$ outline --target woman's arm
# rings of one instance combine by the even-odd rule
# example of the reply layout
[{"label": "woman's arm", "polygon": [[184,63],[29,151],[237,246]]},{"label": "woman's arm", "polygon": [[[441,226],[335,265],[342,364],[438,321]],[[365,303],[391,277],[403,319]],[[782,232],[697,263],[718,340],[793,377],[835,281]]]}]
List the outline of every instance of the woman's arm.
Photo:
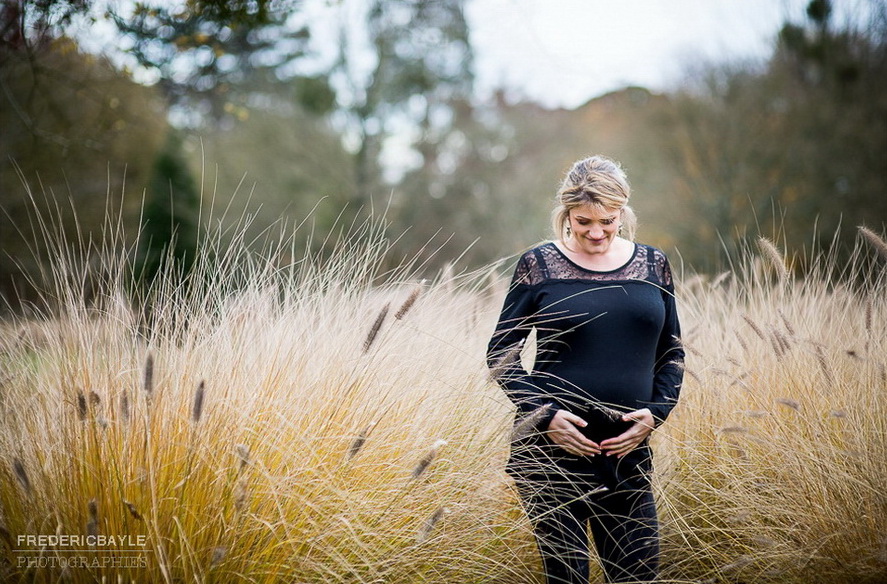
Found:
[{"label": "woman's arm", "polygon": [[497,324],[487,349],[487,362],[493,378],[502,388],[523,415],[532,414],[536,409],[549,407],[538,419],[536,428],[546,429],[560,407],[535,383],[532,375],[523,368],[520,358],[520,352],[527,337],[533,328],[535,315],[538,309],[532,287],[529,285],[532,268],[530,259],[532,252],[528,252],[519,260]]},{"label": "woman's arm", "polygon": [[681,331],[676,306],[672,274],[668,261],[663,254],[662,259],[663,298],[665,305],[665,321],[657,345],[652,402],[649,408],[655,419],[657,427],[663,422],[677,403],[683,378],[685,352],[681,344]]}]

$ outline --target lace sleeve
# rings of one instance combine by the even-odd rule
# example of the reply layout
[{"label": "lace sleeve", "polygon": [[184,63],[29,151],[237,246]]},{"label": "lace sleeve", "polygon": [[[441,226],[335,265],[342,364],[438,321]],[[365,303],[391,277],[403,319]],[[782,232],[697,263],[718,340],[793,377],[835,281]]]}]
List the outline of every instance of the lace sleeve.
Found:
[{"label": "lace sleeve", "polygon": [[681,330],[677,310],[671,269],[665,254],[658,249],[652,248],[653,254],[653,276],[663,288],[662,292],[665,309],[665,319],[657,346],[657,358],[654,379],[653,402],[650,407],[658,426],[666,419],[678,400],[683,379],[685,353],[681,343]]},{"label": "lace sleeve", "polygon": [[672,271],[666,256],[661,250],[651,247],[653,255],[653,274],[651,274],[664,288],[670,292],[674,290]]},{"label": "lace sleeve", "polygon": [[544,278],[543,271],[543,266],[540,262],[540,259],[535,249],[531,249],[522,255],[515,269],[511,284],[512,288],[520,284],[529,285],[539,284]]}]

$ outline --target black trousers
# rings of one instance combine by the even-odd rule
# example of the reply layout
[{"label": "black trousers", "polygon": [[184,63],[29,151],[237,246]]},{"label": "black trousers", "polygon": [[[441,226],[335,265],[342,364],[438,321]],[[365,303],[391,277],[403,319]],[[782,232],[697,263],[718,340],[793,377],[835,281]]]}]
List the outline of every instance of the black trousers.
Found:
[{"label": "black trousers", "polygon": [[588,584],[590,554],[589,527],[607,582],[617,583],[653,583],[658,576],[659,548],[658,520],[652,492],[648,482],[634,483],[628,489],[624,483],[604,492],[590,495],[577,495],[574,485],[566,485],[560,490],[557,483],[517,480],[518,489],[523,504],[533,525],[544,568],[547,584]]}]

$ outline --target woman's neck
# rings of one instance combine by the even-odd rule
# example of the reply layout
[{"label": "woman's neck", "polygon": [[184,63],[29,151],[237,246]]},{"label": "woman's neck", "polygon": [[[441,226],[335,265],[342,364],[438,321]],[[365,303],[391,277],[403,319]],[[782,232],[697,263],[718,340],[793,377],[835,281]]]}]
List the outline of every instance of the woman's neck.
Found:
[{"label": "woman's neck", "polygon": [[589,253],[570,241],[557,240],[553,243],[573,261],[584,268],[599,271],[607,271],[618,268],[626,263],[634,252],[634,243],[621,237],[616,237],[606,251],[599,253]]}]

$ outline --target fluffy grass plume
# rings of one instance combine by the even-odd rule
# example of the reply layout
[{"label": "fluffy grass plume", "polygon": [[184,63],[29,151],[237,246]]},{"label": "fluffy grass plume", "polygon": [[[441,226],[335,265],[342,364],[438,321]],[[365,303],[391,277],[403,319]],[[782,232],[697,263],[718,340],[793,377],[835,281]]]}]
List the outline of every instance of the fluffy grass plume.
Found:
[{"label": "fluffy grass plume", "polygon": [[[252,253],[237,236],[223,246],[220,234],[204,235],[204,254],[184,284],[168,276],[153,283],[151,311],[131,299],[131,267],[115,239],[99,250],[57,250],[55,284],[47,289],[48,309],[39,317],[11,319],[1,324],[0,533],[6,544],[0,574],[3,582],[266,582],[527,584],[541,582],[532,535],[504,467],[510,440],[531,430],[533,417],[513,429],[513,407],[491,377],[483,356],[508,280],[489,281],[489,271],[458,275],[453,268],[420,289],[409,265],[381,274],[389,243],[374,224],[366,223],[326,260],[299,253],[286,238]],[[839,584],[884,582],[887,571],[887,311],[885,271],[860,249],[847,265],[836,266],[831,253],[810,258],[805,279],[767,278],[754,252],[709,283],[703,275],[678,279],[679,304],[688,354],[682,399],[668,422],[655,432],[656,492],[662,516],[664,581]],[[145,546],[135,552],[120,543],[85,553],[86,559],[117,558],[117,564],[27,566],[20,557],[60,558],[58,549],[21,551],[18,535],[84,534],[144,536]],[[508,351],[492,377],[520,355]],[[99,282],[87,298],[82,282]],[[400,307],[386,323],[388,307]]]},{"label": "fluffy grass plume", "polygon": [[[663,523],[665,572],[668,577],[690,581],[819,584],[887,581],[887,385],[882,374],[887,360],[887,282],[876,255],[859,245],[846,264],[837,264],[834,253],[820,253],[806,261],[808,274],[791,280],[786,273],[776,285],[758,271],[755,253],[744,257],[728,285],[685,287],[679,283],[678,294],[688,356],[681,402],[665,425],[653,435],[657,452],[657,483]],[[783,265],[778,252],[761,243],[771,265]]]},{"label": "fluffy grass plume", "polygon": [[[489,379],[483,355],[489,321],[502,301],[483,291],[484,274],[453,274],[435,285],[422,284],[409,266],[378,273],[389,244],[376,225],[368,223],[343,236],[341,248],[326,261],[298,253],[288,240],[272,242],[260,253],[206,235],[205,256],[185,282],[161,277],[144,296],[152,299],[150,312],[131,299],[130,264],[113,249],[59,253],[57,278],[101,280],[88,298],[61,280],[47,290],[47,311],[38,318],[9,320],[0,326],[0,362],[4,376],[0,438],[0,519],[9,536],[50,534],[144,536],[145,546],[134,552],[119,544],[80,554],[90,561],[116,557],[117,564],[83,567],[19,564],[19,557],[64,556],[59,550],[4,548],[0,582],[186,582],[534,582],[537,565],[532,538],[504,469],[511,426],[511,404]],[[389,307],[397,307],[397,318],[385,320]]]}]

